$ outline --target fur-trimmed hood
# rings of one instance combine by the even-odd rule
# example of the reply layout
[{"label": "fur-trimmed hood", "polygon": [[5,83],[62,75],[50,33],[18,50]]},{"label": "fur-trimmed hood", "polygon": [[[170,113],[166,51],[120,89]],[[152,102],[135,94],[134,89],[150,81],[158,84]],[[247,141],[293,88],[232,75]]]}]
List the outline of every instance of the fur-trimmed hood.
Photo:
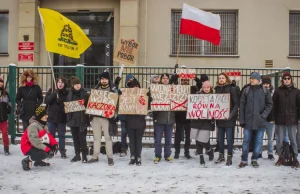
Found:
[{"label": "fur-trimmed hood", "polygon": [[31,76],[33,80],[35,86],[36,84],[37,86],[38,81],[38,77],[37,76],[34,72],[33,70],[24,70],[22,73],[21,77],[20,78],[20,87],[24,87],[26,86],[25,83],[27,76]]}]

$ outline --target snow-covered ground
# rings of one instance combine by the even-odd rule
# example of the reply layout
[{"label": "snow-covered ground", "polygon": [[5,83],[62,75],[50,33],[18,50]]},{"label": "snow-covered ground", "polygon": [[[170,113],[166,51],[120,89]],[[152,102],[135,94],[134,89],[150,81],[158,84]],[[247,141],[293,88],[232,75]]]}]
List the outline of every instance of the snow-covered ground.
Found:
[{"label": "snow-covered ground", "polygon": [[[273,162],[263,158],[259,160],[260,167],[257,170],[249,166],[243,169],[236,168],[240,161],[241,150],[236,150],[234,156],[233,166],[228,167],[224,164],[216,165],[209,161],[206,155],[206,168],[200,167],[198,156],[194,156],[194,150],[191,151],[193,158],[189,161],[182,156],[171,164],[163,160],[158,164],[153,164],[154,154],[154,149],[150,148],[143,149],[142,160],[142,166],[128,166],[129,156],[121,159],[118,155],[114,155],[115,165],[111,167],[108,166],[106,156],[101,155],[99,163],[89,164],[84,164],[80,162],[70,164],[70,160],[73,155],[73,148],[68,145],[67,150],[68,159],[61,159],[58,153],[54,164],[52,158],[50,161],[51,167],[32,167],[31,171],[26,172],[22,170],[21,161],[24,157],[21,152],[18,145],[11,145],[11,156],[3,156],[2,145],[0,146],[0,193],[6,194],[15,193],[37,194],[42,193],[132,193],[208,193],[300,193],[300,171],[287,167],[275,167]],[[266,158],[266,152],[262,155]]]}]

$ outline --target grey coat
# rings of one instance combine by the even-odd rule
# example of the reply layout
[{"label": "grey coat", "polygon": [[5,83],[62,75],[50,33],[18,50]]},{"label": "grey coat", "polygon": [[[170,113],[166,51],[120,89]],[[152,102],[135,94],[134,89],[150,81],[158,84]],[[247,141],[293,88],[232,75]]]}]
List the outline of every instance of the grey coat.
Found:
[{"label": "grey coat", "polygon": [[254,130],[265,127],[266,121],[267,116],[268,116],[272,109],[273,103],[271,96],[271,94],[269,90],[264,90],[262,85],[257,85],[255,86],[247,86],[250,87],[249,89],[247,94],[247,89],[244,89],[241,96],[240,103],[240,109],[239,114],[240,120],[240,124],[245,124],[245,129],[250,129]]}]

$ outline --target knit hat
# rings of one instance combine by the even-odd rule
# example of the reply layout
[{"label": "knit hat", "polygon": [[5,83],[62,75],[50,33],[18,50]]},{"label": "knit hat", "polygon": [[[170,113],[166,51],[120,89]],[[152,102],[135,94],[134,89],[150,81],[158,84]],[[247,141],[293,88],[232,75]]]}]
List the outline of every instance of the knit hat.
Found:
[{"label": "knit hat", "polygon": [[75,76],[72,76],[71,79],[71,85],[73,86],[77,84],[81,84],[81,82],[79,78]]},{"label": "knit hat", "polygon": [[282,76],[282,79],[286,77],[290,77],[292,80],[292,77],[290,73],[288,72],[284,72]]},{"label": "knit hat", "polygon": [[103,74],[100,75],[100,81],[103,77],[104,78],[109,80],[110,79],[109,76],[109,72],[105,71],[101,73]]},{"label": "knit hat", "polygon": [[204,83],[203,81],[202,88],[207,87],[213,88],[212,87],[212,83],[209,81],[205,81]]},{"label": "knit hat", "polygon": [[151,75],[150,78],[150,83],[153,83],[153,81],[155,77],[160,77],[157,75]]},{"label": "knit hat", "polygon": [[133,81],[129,82],[127,86],[129,87],[127,88],[133,88],[137,86],[140,88],[140,84],[137,79],[133,79]]},{"label": "knit hat", "polygon": [[270,84],[271,86],[271,78],[268,76],[264,76],[262,79],[262,84]]},{"label": "knit hat", "polygon": [[261,79],[261,77],[259,73],[257,72],[253,72],[250,74],[250,78],[253,79],[257,79],[259,82]]},{"label": "knit hat", "polygon": [[35,119],[38,121],[40,121],[42,118],[43,117],[46,115],[47,115],[47,113],[45,109],[40,106],[35,110]]},{"label": "knit hat", "polygon": [[180,68],[186,69],[186,66],[185,65],[181,65]]}]

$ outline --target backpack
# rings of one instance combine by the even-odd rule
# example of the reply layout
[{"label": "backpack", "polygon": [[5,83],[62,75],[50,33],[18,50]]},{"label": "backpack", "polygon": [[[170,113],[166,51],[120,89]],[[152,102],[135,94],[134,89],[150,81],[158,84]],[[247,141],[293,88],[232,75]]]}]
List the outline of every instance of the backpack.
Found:
[{"label": "backpack", "polygon": [[114,143],[113,146],[113,154],[117,153],[121,153],[122,145],[120,141],[118,141]]},{"label": "backpack", "polygon": [[292,166],[293,162],[293,152],[291,144],[290,146],[289,143],[284,142],[282,147],[283,147],[282,153],[279,154],[279,155],[282,160],[282,164],[285,166]]}]

